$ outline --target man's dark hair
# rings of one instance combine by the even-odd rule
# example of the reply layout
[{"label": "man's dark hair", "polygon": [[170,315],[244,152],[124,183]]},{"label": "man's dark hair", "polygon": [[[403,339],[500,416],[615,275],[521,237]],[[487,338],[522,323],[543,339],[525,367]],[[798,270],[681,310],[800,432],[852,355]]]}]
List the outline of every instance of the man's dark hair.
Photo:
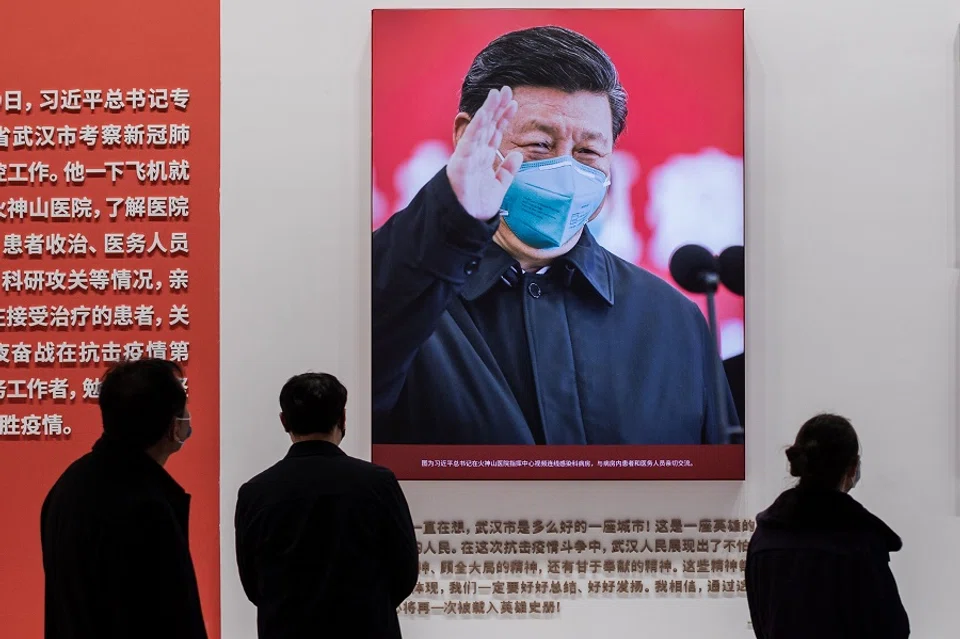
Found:
[{"label": "man's dark hair", "polygon": [[288,432],[297,435],[329,434],[342,424],[348,392],[335,376],[323,373],[303,373],[290,378],[281,389],[279,400],[284,419],[285,427]]},{"label": "man's dark hair", "polygon": [[616,68],[606,53],[592,41],[576,32],[556,26],[542,26],[511,32],[501,36],[490,43],[476,56],[462,84],[459,110],[473,116],[482,105],[491,89],[529,87],[557,89],[567,93],[586,92],[607,95],[611,109],[614,141],[624,130],[627,113],[627,95],[619,80]]},{"label": "man's dark hair", "polygon": [[793,445],[787,449],[786,455],[790,464],[791,475],[799,478],[801,486],[829,489],[836,489],[855,463],[859,454],[859,443],[857,435],[850,421],[842,416],[830,414],[820,414],[808,420],[801,428]]},{"label": "man's dark hair", "polygon": [[174,419],[184,414],[187,398],[182,382],[183,372],[178,364],[162,359],[147,358],[119,363],[108,370],[101,379],[99,402],[104,433],[115,440],[140,449],[146,449],[160,441],[171,426]]}]

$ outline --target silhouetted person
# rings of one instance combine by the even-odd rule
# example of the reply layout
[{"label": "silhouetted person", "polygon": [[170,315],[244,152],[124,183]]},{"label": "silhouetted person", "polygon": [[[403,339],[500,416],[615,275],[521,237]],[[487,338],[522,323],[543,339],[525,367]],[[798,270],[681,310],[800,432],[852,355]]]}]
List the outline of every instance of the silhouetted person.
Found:
[{"label": "silhouetted person", "polygon": [[759,515],[757,529],[749,545],[746,574],[748,600],[754,631],[758,639],[906,639],[909,635],[909,623],[889,563],[889,553],[901,550],[901,540],[889,527],[847,494],[860,480],[859,441],[849,420],[835,415],[819,415],[805,423],[787,453],[791,474],[799,479],[799,485],[781,494],[771,507]]},{"label": "silhouetted person", "polygon": [[259,639],[284,639],[349,636],[353,639],[388,639],[401,637],[396,608],[411,594],[418,580],[418,548],[410,512],[398,482],[391,471],[348,456],[338,447],[344,436],[347,391],[333,375],[307,373],[290,378],[280,393],[280,421],[294,443],[285,458],[240,488],[235,520],[237,560],[242,583],[249,600],[257,606]]},{"label": "silhouetted person", "polygon": [[180,367],[173,363],[152,358],[118,364],[103,376],[99,398],[104,433],[90,452],[71,465],[57,481],[44,502],[41,515],[41,536],[45,582],[45,639],[207,639],[195,574],[188,542],[190,497],[163,468],[170,455],[179,451],[192,432]]}]

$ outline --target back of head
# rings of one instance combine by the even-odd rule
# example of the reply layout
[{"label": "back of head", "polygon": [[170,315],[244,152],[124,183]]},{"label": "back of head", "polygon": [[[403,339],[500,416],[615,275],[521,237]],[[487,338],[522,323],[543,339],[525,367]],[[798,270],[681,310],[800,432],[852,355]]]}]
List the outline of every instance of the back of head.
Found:
[{"label": "back of head", "polygon": [[609,57],[599,46],[579,33],[558,26],[541,26],[510,32],[499,37],[487,45],[475,58],[462,83],[459,110],[472,116],[481,107],[490,89],[530,87],[555,89],[569,93],[586,92],[606,95],[610,104],[614,139],[618,138],[624,127],[627,114],[627,95],[619,80],[617,71]]},{"label": "back of head", "polygon": [[284,426],[288,433],[295,436],[326,435],[333,433],[336,428],[343,426],[344,415],[347,398],[347,390],[336,377],[323,373],[303,373],[288,380],[282,389],[279,398]]},{"label": "back of head", "polygon": [[857,462],[859,454],[859,442],[856,432],[848,419],[837,415],[821,414],[810,419],[801,427],[794,444],[787,449],[786,455],[790,464],[790,475],[799,478],[800,487],[828,489],[837,489]]},{"label": "back of head", "polygon": [[139,449],[144,450],[158,443],[169,432],[174,420],[184,414],[187,397],[182,381],[182,371],[178,365],[169,361],[151,358],[119,363],[107,371],[101,381],[99,401],[104,433],[114,441]]}]

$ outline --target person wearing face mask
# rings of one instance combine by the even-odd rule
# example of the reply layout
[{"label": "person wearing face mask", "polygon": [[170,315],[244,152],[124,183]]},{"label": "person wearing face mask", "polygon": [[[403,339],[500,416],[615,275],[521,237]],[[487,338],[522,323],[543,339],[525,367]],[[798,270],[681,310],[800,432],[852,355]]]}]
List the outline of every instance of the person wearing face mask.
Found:
[{"label": "person wearing face mask", "polygon": [[359,638],[394,639],[401,637],[397,608],[413,591],[419,578],[419,552],[411,515],[398,481],[392,471],[346,455],[339,445],[345,437],[347,390],[333,375],[307,372],[290,379],[280,392],[280,422],[293,443],[284,459],[244,484],[239,490],[235,516],[236,554],[240,578],[247,597],[257,608],[259,639],[287,639],[297,637],[346,636]]},{"label": "person wearing face mask", "polygon": [[564,28],[546,26],[511,32],[494,40],[476,56],[462,84],[459,109],[453,123],[455,150],[449,161],[404,208],[373,233],[373,440],[375,444],[449,444],[646,445],[724,443],[719,401],[725,402],[728,421],[738,421],[725,377],[720,401],[715,391],[716,349],[704,317],[696,305],[660,278],[617,257],[599,245],[585,225],[602,213],[610,189],[613,149],[626,124],[627,95],[607,54],[586,37]]},{"label": "person wearing face mask", "polygon": [[753,628],[757,639],[904,639],[910,635],[909,621],[890,567],[890,553],[901,550],[902,540],[882,521],[848,495],[860,480],[861,464],[857,434],[847,418],[823,413],[807,421],[801,428],[793,445],[786,450],[791,475],[800,479],[797,486],[782,493],[770,507],[758,516],[756,530],[749,543],[746,570],[746,585]]},{"label": "person wearing face mask", "polygon": [[55,483],[41,507],[41,540],[45,586],[45,639],[131,639],[203,639],[207,637],[189,541],[190,497],[164,468],[169,458],[180,450],[192,432],[182,371],[177,364],[159,359],[144,359],[117,364],[102,377],[98,399],[104,432],[90,452],[72,464]]}]

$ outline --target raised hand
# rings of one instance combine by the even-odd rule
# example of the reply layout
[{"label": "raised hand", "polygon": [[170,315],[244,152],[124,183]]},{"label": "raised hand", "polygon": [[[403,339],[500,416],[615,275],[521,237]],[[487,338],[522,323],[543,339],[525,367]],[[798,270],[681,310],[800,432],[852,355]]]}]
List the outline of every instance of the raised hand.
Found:
[{"label": "raised hand", "polygon": [[522,154],[515,151],[508,154],[502,162],[498,161],[497,153],[502,140],[504,129],[517,110],[517,102],[513,100],[511,88],[504,87],[500,90],[491,90],[484,103],[472,118],[458,142],[456,148],[447,165],[447,175],[453,190],[463,208],[473,217],[479,220],[489,220],[498,213],[505,194],[513,180],[523,160]]}]

